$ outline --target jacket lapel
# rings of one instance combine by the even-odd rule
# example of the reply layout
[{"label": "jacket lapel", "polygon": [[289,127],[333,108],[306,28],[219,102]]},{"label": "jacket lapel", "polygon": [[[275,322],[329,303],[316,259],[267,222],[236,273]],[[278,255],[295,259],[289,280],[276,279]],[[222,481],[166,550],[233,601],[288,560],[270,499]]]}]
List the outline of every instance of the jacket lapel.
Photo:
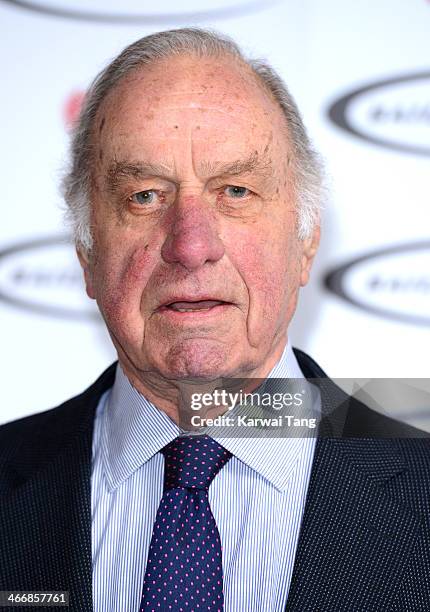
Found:
[{"label": "jacket lapel", "polygon": [[110,367],[95,384],[83,394],[56,409],[27,419],[28,425],[14,456],[9,463],[0,497],[0,524],[2,535],[0,550],[0,585],[3,590],[17,590],[70,591],[70,609],[76,612],[90,612],[92,608],[91,502],[91,468],[94,413],[102,392],[112,384],[115,368]]},{"label": "jacket lapel", "polygon": [[402,571],[412,550],[419,530],[420,522],[410,509],[400,504],[387,493],[386,484],[390,479],[397,478],[405,468],[391,440],[318,439],[317,444],[286,611],[293,612],[364,610],[368,611],[388,609],[401,582]]},{"label": "jacket lapel", "polygon": [[[420,518],[394,495],[396,479],[400,479],[407,468],[394,440],[362,436],[370,424],[361,421],[358,428],[353,414],[362,407],[357,402],[353,402],[318,368],[303,362],[303,354],[296,352],[301,367],[308,378],[314,378],[321,391],[323,418],[318,437],[287,604],[285,612],[340,612],[354,610],[378,611],[389,609],[401,583],[401,577],[408,557],[411,553],[420,529]],[[365,416],[364,421],[368,420],[368,410],[363,406]]]}]

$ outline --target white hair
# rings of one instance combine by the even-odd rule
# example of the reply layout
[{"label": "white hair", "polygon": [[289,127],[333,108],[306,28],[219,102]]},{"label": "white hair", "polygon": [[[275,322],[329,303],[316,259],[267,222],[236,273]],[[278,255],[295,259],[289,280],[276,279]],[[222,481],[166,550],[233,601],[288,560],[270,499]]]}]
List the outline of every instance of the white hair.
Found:
[{"label": "white hair", "polygon": [[285,117],[293,153],[297,215],[297,231],[300,239],[308,238],[319,221],[323,187],[323,173],[321,161],[311,144],[296,104],[279,75],[264,61],[247,59],[234,41],[223,35],[199,28],[185,28],[155,33],[140,39],[123,50],[95,79],[86,93],[78,120],[72,132],[69,165],[62,182],[63,195],[67,206],[66,220],[71,228],[76,245],[88,253],[92,248],[91,217],[91,200],[92,169],[94,162],[95,139],[93,133],[96,116],[101,104],[109,92],[126,76],[133,71],[162,59],[168,59],[176,56],[191,55],[199,57],[210,57],[229,56],[249,66],[259,82],[272,96],[281,109]]}]

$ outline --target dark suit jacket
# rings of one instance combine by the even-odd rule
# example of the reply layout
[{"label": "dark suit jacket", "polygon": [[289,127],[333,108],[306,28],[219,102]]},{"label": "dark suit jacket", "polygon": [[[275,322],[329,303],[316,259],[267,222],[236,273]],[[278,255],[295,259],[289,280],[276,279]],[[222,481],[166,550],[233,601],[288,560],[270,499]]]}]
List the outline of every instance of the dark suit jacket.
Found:
[{"label": "dark suit jacket", "polygon": [[[417,612],[430,611],[430,439],[420,432],[378,414],[347,396],[328,378],[310,357],[295,350],[300,366],[306,377],[317,380],[321,392],[324,418],[320,427],[286,612],[370,612],[374,611]],[[101,394],[113,384],[116,364],[113,364],[87,391],[54,409],[0,426],[0,590],[66,590],[70,592],[70,610],[74,612],[90,612],[92,608],[91,507],[91,457],[94,414]]]}]

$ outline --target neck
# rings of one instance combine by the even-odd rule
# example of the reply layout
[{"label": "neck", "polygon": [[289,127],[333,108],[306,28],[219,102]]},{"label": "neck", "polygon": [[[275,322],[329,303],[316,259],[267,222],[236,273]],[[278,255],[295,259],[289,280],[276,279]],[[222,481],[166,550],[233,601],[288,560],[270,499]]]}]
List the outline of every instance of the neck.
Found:
[{"label": "neck", "polygon": [[257,388],[268,375],[281,358],[287,343],[286,337],[283,342],[278,344],[270,353],[262,363],[253,367],[247,367],[227,374],[215,375],[210,379],[187,378],[179,380],[166,378],[159,372],[138,369],[123,355],[119,355],[119,363],[124,373],[130,382],[137,391],[163,412],[182,429],[189,430],[196,429],[192,425],[192,417],[197,414],[204,419],[211,419],[223,414],[232,408],[228,398],[238,392],[250,393]]}]

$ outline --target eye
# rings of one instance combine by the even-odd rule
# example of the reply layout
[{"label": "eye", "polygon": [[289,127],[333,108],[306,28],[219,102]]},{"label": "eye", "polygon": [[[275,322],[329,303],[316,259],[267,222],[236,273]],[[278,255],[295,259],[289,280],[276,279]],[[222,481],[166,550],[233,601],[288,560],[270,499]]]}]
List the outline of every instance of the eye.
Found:
[{"label": "eye", "polygon": [[250,190],[244,187],[238,186],[230,185],[225,188],[225,194],[229,197],[237,199],[243,198],[247,196],[251,193]]},{"label": "eye", "polygon": [[142,205],[147,205],[153,203],[157,195],[157,193],[153,190],[144,190],[146,191],[141,191],[134,194],[128,198],[133,202]]}]

